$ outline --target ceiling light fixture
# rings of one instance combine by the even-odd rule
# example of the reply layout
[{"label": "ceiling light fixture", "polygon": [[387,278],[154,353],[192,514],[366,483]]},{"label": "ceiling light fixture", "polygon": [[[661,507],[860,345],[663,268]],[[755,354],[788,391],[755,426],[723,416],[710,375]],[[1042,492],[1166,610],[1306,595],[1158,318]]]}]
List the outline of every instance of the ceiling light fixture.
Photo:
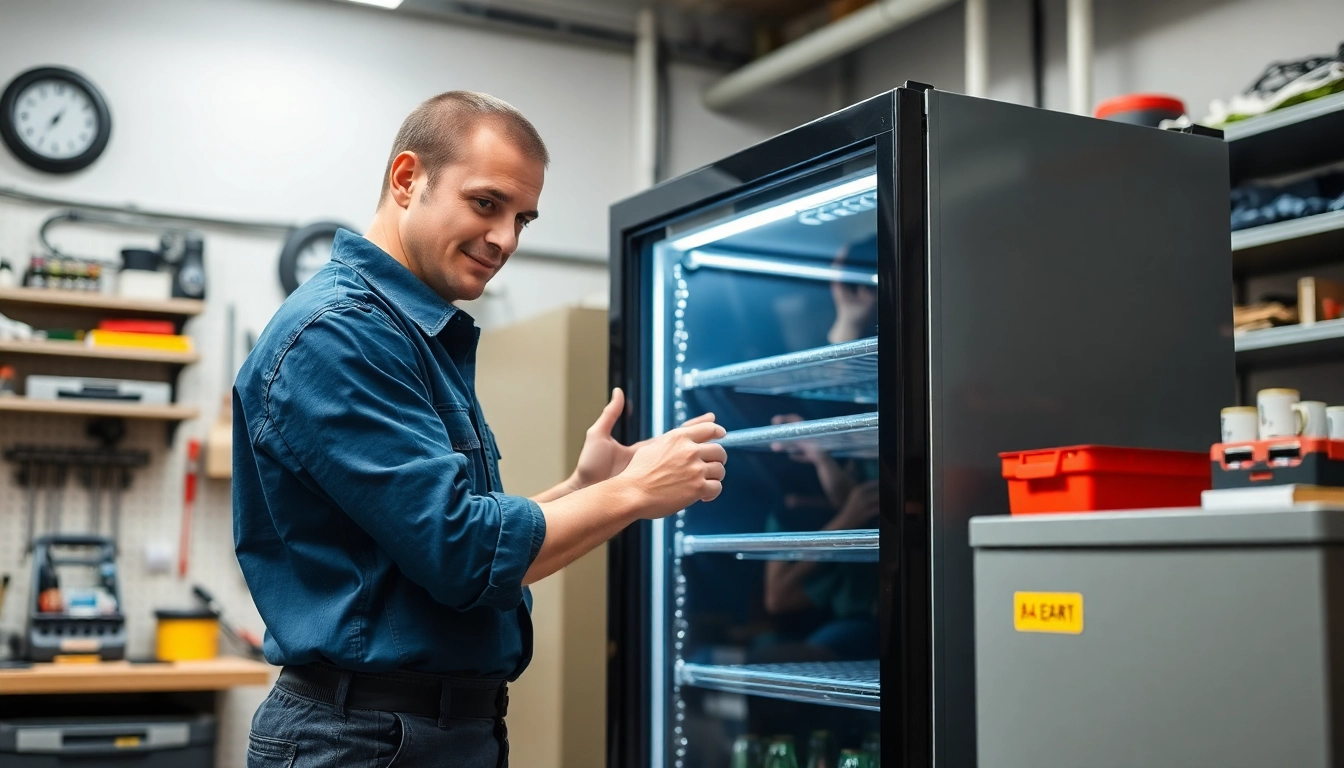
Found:
[{"label": "ceiling light fixture", "polygon": [[403,0],[344,0],[347,2],[378,7],[390,10],[396,9],[402,4]]}]

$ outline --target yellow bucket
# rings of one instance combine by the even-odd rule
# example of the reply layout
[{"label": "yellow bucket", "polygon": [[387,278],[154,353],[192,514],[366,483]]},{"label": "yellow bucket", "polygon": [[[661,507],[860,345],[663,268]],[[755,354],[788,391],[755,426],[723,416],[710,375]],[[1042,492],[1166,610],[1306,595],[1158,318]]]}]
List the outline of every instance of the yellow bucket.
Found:
[{"label": "yellow bucket", "polygon": [[197,609],[182,610],[157,610],[156,657],[164,662],[210,659],[219,655],[219,619],[208,611]]}]

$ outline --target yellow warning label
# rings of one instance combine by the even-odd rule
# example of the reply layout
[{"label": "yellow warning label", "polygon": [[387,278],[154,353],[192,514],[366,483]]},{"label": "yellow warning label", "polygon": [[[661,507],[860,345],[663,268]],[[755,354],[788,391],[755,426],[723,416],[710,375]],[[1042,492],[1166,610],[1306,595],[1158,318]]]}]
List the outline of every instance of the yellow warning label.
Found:
[{"label": "yellow warning label", "polygon": [[1032,592],[1014,592],[1014,628],[1020,632],[1032,632],[1081,634],[1083,630],[1083,596],[1078,593]]},{"label": "yellow warning label", "polygon": [[141,737],[137,736],[119,736],[114,739],[114,748],[132,748],[139,747],[141,743]]}]

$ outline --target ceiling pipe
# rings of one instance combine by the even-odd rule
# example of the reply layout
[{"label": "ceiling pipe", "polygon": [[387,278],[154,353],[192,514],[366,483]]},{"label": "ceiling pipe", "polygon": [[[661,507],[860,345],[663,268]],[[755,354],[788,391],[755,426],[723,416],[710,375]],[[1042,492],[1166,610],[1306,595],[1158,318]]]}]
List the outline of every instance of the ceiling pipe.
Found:
[{"label": "ceiling pipe", "polygon": [[1067,49],[1069,92],[1069,108],[1072,113],[1091,116],[1092,112],[1093,90],[1093,68],[1094,46],[1093,7],[1092,0],[1068,0]]},{"label": "ceiling pipe", "polygon": [[658,37],[655,11],[651,8],[644,8],[638,11],[634,55],[634,186],[635,192],[646,189],[656,184],[658,167],[658,106],[659,102],[658,81]]},{"label": "ceiling pipe", "polygon": [[753,61],[714,83],[703,94],[704,105],[713,110],[722,110],[761,90],[788,80],[844,55],[956,1],[952,0],[878,0],[872,4],[850,14]]},{"label": "ceiling pipe", "polygon": [[965,0],[965,94],[976,97],[987,97],[989,88],[989,64],[988,55],[989,45],[988,0]]}]

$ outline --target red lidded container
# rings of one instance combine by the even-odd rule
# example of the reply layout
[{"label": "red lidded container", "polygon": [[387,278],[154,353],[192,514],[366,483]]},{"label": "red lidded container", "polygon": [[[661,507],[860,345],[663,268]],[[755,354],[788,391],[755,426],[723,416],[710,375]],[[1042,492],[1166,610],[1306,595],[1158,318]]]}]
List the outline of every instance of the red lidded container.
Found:
[{"label": "red lidded container", "polygon": [[1008,479],[1010,510],[1013,515],[1078,512],[1104,510],[1200,506],[1202,491],[1211,489],[1211,470],[1208,453],[1090,445],[1001,453],[1003,478]]}]

